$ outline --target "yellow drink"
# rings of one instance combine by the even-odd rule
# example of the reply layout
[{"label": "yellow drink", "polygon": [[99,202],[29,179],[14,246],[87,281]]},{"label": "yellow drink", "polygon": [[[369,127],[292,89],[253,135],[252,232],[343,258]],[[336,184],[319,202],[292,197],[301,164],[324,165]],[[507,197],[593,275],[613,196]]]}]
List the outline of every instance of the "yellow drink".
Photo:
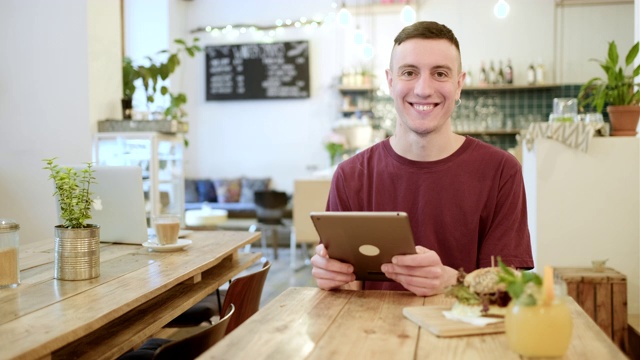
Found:
[{"label": "yellow drink", "polygon": [[570,311],[566,303],[560,299],[556,299],[549,305],[524,306],[515,304],[512,300],[505,317],[506,334],[510,348],[517,353],[524,356],[541,357],[555,357],[565,355],[571,339],[573,325]]}]

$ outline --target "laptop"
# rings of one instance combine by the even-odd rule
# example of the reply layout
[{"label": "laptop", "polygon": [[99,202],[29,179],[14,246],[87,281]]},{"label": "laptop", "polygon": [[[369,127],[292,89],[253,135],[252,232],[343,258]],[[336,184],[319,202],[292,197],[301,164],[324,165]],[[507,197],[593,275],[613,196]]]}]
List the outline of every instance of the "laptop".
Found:
[{"label": "laptop", "polygon": [[[142,168],[137,166],[93,166],[96,183],[89,188],[93,194],[92,198],[97,199],[91,211],[92,218],[86,222],[100,225],[100,241],[110,243],[141,244],[148,240],[145,204],[142,180]],[[60,207],[57,203],[58,219],[61,224],[60,213]],[[87,166],[72,166],[77,170],[81,170]]]}]

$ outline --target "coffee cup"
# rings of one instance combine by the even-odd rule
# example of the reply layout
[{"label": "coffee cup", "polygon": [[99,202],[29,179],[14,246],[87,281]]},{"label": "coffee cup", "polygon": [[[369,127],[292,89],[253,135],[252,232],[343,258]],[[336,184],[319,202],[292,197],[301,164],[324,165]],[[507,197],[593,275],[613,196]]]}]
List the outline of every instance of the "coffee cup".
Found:
[{"label": "coffee cup", "polygon": [[171,215],[165,214],[163,215],[154,216],[153,219],[154,228],[156,233],[156,237],[158,244],[163,245],[167,245],[176,244],[178,239],[180,227],[180,217],[177,215]]}]

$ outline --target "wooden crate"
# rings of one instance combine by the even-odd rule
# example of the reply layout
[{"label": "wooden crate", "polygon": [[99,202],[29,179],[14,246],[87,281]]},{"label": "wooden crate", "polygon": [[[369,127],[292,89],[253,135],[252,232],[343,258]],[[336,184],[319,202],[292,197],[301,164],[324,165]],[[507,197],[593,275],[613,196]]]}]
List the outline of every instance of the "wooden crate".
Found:
[{"label": "wooden crate", "polygon": [[571,268],[555,267],[555,273],[563,279],[567,284],[568,293],[613,341],[622,351],[626,352],[628,347],[627,326],[627,283],[625,275],[611,268],[605,268],[605,272],[596,272],[591,268]]}]

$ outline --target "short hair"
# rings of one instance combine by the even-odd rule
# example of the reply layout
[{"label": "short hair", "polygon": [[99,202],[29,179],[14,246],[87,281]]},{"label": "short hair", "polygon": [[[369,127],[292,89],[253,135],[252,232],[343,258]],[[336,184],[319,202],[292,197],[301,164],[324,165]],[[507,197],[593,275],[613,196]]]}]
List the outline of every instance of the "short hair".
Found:
[{"label": "short hair", "polygon": [[394,46],[400,45],[404,41],[415,38],[428,39],[443,39],[448,41],[454,45],[459,53],[460,51],[459,42],[451,29],[444,25],[433,21],[419,21],[402,29],[398,35],[394,38]]},{"label": "short hair", "polygon": [[432,21],[419,21],[402,29],[394,39],[394,48],[399,45],[408,40],[417,38],[422,39],[442,39],[448,41],[455,46],[461,59],[460,47],[458,40],[452,30],[445,25]]}]

